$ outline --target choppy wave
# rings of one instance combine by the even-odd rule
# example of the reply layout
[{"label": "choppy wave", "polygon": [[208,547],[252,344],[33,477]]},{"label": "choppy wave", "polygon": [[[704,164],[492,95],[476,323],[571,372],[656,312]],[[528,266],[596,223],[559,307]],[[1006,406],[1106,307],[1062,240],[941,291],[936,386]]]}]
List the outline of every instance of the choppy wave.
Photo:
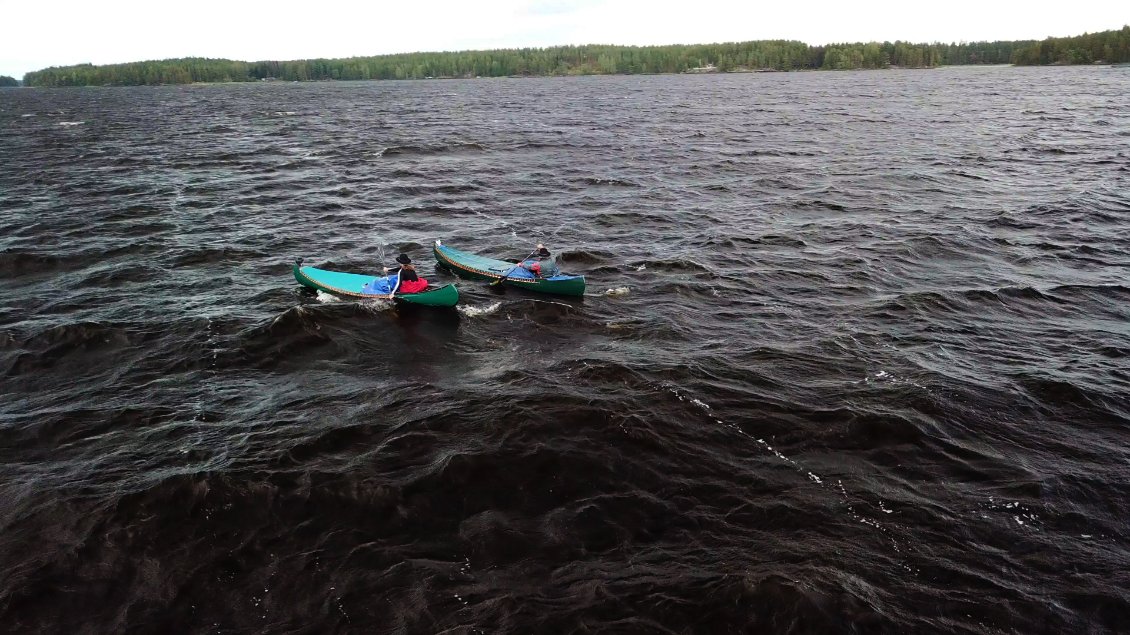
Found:
[{"label": "choppy wave", "polygon": [[485,146],[479,143],[455,142],[430,145],[416,145],[412,144],[388,146],[380,150],[377,155],[383,157],[389,157],[399,155],[415,155],[424,156],[440,154],[475,152],[481,152],[486,150]]},{"label": "choppy wave", "polygon": [[[963,68],[944,73],[916,71],[256,85],[5,91],[0,97],[0,587],[0,619],[13,632],[704,632],[899,633],[912,632],[1122,632],[1130,616],[1126,535],[1130,356],[1130,204],[1125,139],[1130,132],[1130,75],[1099,68]],[[340,298],[299,288],[290,271],[295,258],[336,271],[374,272],[399,252],[409,254],[429,281],[457,283],[462,301],[456,312]],[[542,241],[590,286],[583,298],[556,298],[456,278],[430,264],[435,237],[457,248],[514,261]]]},{"label": "choppy wave", "polygon": [[465,303],[456,308],[463,315],[474,318],[477,317],[487,316],[497,312],[502,308],[502,302],[497,302],[483,306],[471,306]]}]

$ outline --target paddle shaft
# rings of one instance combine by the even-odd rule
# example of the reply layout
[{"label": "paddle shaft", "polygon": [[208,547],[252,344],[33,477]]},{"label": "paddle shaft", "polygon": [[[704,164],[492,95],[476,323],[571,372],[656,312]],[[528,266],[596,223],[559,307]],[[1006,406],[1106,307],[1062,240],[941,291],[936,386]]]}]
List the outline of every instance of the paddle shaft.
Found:
[{"label": "paddle shaft", "polygon": [[538,249],[536,249],[526,257],[522,259],[513,267],[501,278],[491,283],[490,286],[495,286],[505,281],[509,276],[512,273],[518,268],[519,268],[524,261],[532,257],[538,253]]},{"label": "paddle shaft", "polygon": [[[388,299],[392,300],[396,291],[400,284],[404,265],[400,264],[397,268],[397,279],[396,286],[389,292]],[[386,275],[388,269],[386,266]]]}]

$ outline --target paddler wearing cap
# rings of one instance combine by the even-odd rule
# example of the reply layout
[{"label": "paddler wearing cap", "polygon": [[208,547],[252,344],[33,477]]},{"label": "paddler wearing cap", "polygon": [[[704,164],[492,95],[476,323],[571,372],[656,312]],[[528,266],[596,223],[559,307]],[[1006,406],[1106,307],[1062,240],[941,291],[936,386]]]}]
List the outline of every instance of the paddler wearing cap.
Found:
[{"label": "paddler wearing cap", "polygon": [[532,272],[536,277],[548,278],[558,274],[559,270],[555,257],[551,253],[543,244],[539,243],[530,257],[523,261],[520,266],[525,269]]}]

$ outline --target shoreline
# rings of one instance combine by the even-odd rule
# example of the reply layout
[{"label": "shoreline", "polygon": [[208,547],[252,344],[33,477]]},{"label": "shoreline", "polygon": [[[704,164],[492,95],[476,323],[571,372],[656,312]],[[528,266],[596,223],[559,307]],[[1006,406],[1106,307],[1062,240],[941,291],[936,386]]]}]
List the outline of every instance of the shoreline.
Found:
[{"label": "shoreline", "polygon": [[1109,68],[1117,65],[1097,64],[1065,65],[1059,64],[1035,65],[1003,64],[955,64],[926,67],[893,66],[885,68],[827,69],[822,68],[779,70],[742,70],[698,72],[686,71],[670,73],[587,73],[548,75],[475,76],[471,77],[450,76],[362,79],[328,79],[286,80],[268,79],[241,81],[197,82],[148,84],[95,84],[64,86],[14,86],[5,88],[106,88],[233,85],[347,83],[483,80],[574,78],[579,77],[690,76],[756,75],[769,74],[875,72],[900,71],[933,71],[957,69],[1014,68]]}]

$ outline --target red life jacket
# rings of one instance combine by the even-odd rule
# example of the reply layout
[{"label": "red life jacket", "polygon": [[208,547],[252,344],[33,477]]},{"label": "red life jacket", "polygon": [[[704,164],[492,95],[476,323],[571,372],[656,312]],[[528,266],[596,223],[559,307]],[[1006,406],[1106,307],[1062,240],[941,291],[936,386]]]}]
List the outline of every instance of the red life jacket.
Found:
[{"label": "red life jacket", "polygon": [[401,280],[397,293],[404,294],[417,293],[425,290],[428,285],[427,279],[419,278],[416,280]]}]

